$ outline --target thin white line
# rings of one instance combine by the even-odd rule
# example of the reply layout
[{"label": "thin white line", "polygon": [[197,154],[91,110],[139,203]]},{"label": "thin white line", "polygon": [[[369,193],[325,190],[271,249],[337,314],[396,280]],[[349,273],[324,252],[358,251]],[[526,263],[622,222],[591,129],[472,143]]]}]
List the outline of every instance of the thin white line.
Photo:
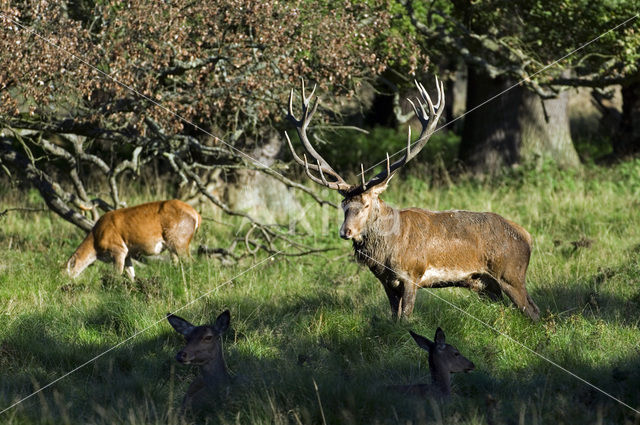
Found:
[{"label": "thin white line", "polygon": [[[180,119],[231,148],[255,163],[266,168],[270,168],[252,157],[186,119],[150,98],[140,93],[133,88],[95,67],[82,58],[64,49],[27,27],[9,17],[12,22],[56,48],[64,51],[69,55],[125,88]],[[546,361],[578,379],[630,409],[639,414],[640,412],[606,392],[554,362],[531,349],[508,335],[501,332],[490,325],[430,291],[427,291],[432,295],[505,337]],[[58,378],[29,395],[11,405],[0,412],[2,414],[87,365],[165,320],[164,318],[135,333],[131,336]],[[578,48],[533,74],[473,108],[445,125],[435,129],[434,133],[447,126],[471,112],[491,101],[525,81],[540,73],[578,51],[610,32],[638,17],[637,13],[629,19]],[[271,259],[283,251],[279,251],[254,265],[213,289],[203,294],[176,310],[176,313],[256,267]],[[370,170],[385,161],[382,161],[364,171]],[[395,156],[403,151],[399,151],[390,156]],[[378,262],[382,266],[392,271],[390,268]],[[7,18],[8,17],[0,12],[0,16]],[[374,261],[375,259],[363,254]]]},{"label": "thin white line", "polygon": [[[275,173],[283,177],[281,174],[247,154],[238,149],[216,136],[210,133],[178,114],[172,111],[150,98],[140,93],[130,86],[121,82],[115,78],[92,65],[81,57],[60,47],[33,30],[25,26],[4,14],[0,13],[0,17],[6,18],[28,32],[44,41],[48,44],[66,53],[77,60],[120,85],[168,112],[174,116],[188,123],[199,130],[226,145],[260,166],[270,169]],[[135,333],[129,337],[89,360],[25,397],[19,400],[1,411],[0,415],[32,397],[101,357],[165,320],[164,318]],[[247,269],[213,289],[205,293],[174,311],[174,313],[183,309],[244,274],[274,257],[284,251],[280,250],[263,260]]]},{"label": "thin white line", "polygon": [[[488,328],[510,340],[530,352],[570,375],[595,389],[633,411],[640,415],[640,411],[632,407],[610,394],[572,372],[557,363],[542,355],[505,333],[499,330],[482,320],[469,313],[456,305],[438,295],[430,288],[422,288],[430,290],[426,291],[431,295],[444,302],[459,311],[482,324]],[[396,271],[378,261],[361,251],[357,253],[366,257],[392,272],[397,273]],[[417,288],[421,288],[414,281],[410,282]]]},{"label": "thin white line", "polygon": [[[167,318],[162,318],[145,328],[137,332],[103,352],[88,360],[70,371],[59,377],[27,396],[15,402],[1,411],[0,410],[0,415],[6,412],[37,394],[53,385],[110,352],[134,338],[159,324]],[[171,314],[177,313],[192,304],[207,296],[213,292],[228,284],[234,280],[275,257],[277,255],[284,251],[280,250],[243,271],[214,288],[198,297],[172,312]]]},{"label": "thin white line", "polygon": [[212,134],[206,130],[163,105],[149,97],[139,92],[132,87],[122,82],[91,64],[86,60],[70,51],[64,49],[33,30],[23,25],[19,22],[8,16],[0,13],[0,17],[6,18],[26,31],[42,40],[48,44],[60,50],[94,70],[105,77],[112,80],[117,84],[131,91],[137,95],[181,120],[187,123],[237,152],[259,166],[269,169],[276,174],[286,179],[282,174],[230,144],[222,139]]},{"label": "thin white line", "polygon": [[[527,81],[570,56],[601,38],[607,34],[616,30],[631,21],[637,18],[640,14],[635,14],[635,15],[586,43],[570,52],[564,56],[539,70],[533,74],[525,78],[499,93],[479,104],[447,123],[437,128],[433,131],[432,135],[442,129],[447,127],[470,113],[492,101],[498,97]],[[363,171],[366,173],[377,166],[386,162],[386,158]],[[389,156],[389,158],[395,157],[402,152],[404,152],[404,148]],[[416,140],[412,146],[418,143]],[[364,174],[362,172],[357,174],[358,175]]]}]

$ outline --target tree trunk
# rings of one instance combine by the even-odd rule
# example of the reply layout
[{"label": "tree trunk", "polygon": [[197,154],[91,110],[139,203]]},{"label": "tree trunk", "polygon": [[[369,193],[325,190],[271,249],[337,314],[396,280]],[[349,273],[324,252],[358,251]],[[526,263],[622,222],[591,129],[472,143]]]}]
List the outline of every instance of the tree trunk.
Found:
[{"label": "tree trunk", "polygon": [[580,163],[571,139],[567,110],[568,93],[564,92],[554,99],[543,100],[533,93],[520,86],[503,92],[512,86],[514,81],[506,77],[491,78],[470,66],[467,90],[467,111],[497,95],[493,100],[466,115],[459,155],[461,159],[475,174],[497,174],[504,166],[513,166],[518,164],[551,160],[561,167],[578,167]]},{"label": "tree trunk", "polygon": [[622,118],[618,134],[614,139],[613,143],[614,155],[618,157],[640,153],[640,78],[622,87]]},{"label": "tree trunk", "polygon": [[[238,169],[234,174],[233,179],[225,184],[223,198],[231,208],[245,212],[255,218],[270,224],[276,223],[289,224],[292,218],[300,214],[300,205],[294,195],[285,184],[268,175],[252,169]],[[269,136],[265,143],[251,151],[250,155],[266,166],[273,166],[283,146],[282,136],[275,133]]]},{"label": "tree trunk", "polygon": [[495,174],[503,167],[518,163],[520,159],[518,146],[519,142],[518,112],[522,88],[518,86],[475,110],[470,110],[511,86],[511,81],[503,76],[493,79],[476,70],[473,66],[469,66],[468,73],[466,111],[471,111],[465,116],[459,155],[460,159],[476,174]]},{"label": "tree trunk", "polygon": [[576,168],[580,166],[580,161],[571,138],[568,108],[569,92],[565,90],[559,94],[556,98],[543,100],[536,94],[528,90],[522,90],[522,104],[520,109],[519,118],[521,137],[520,154],[522,162],[529,162],[550,160],[556,163],[560,168]]}]

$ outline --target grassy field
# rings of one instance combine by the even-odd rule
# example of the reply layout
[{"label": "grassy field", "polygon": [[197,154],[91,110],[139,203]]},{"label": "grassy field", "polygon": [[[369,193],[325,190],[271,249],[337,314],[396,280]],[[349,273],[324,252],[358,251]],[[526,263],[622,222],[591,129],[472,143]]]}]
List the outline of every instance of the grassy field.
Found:
[{"label": "grassy field", "polygon": [[[341,218],[339,212],[309,204],[307,218],[316,235],[304,241],[317,247],[336,247],[332,252],[299,258],[275,257],[236,277],[265,256],[223,268],[216,260],[200,257],[180,268],[158,259],[136,268],[138,279],[133,283],[113,276],[113,266],[100,262],[72,282],[61,273],[63,264],[83,238],[80,232],[51,213],[12,212],[0,218],[0,411],[126,339],[130,339],[41,392],[0,415],[2,424],[232,423],[491,424],[589,423],[640,424],[640,415],[484,325],[481,320],[640,411],[640,160],[604,168],[591,165],[580,172],[545,170],[518,170],[505,177],[486,182],[460,178],[454,185],[431,186],[412,175],[393,181],[384,199],[393,205],[494,211],[523,225],[532,235],[535,243],[528,275],[528,290],[542,311],[542,321],[533,324],[506,301],[492,303],[465,289],[420,290],[413,317],[397,323],[391,320],[386,296],[375,276],[352,260],[350,244],[336,237]],[[231,309],[231,328],[224,338],[227,363],[239,382],[228,397],[213,404],[210,412],[187,419],[178,417],[178,407],[196,369],[175,363],[174,356],[184,342],[162,317],[192,301],[178,314],[197,324],[212,322],[225,307]],[[427,355],[410,339],[409,328],[432,339],[437,326],[444,328],[448,340],[477,365],[475,371],[454,377],[454,397],[446,404],[388,393],[383,385],[429,382]],[[193,243],[214,246],[231,237],[234,229],[207,221]],[[32,193],[18,194],[6,190],[0,207],[42,205]],[[214,212],[203,209],[202,216],[214,216]],[[455,304],[469,317],[444,302]]]}]

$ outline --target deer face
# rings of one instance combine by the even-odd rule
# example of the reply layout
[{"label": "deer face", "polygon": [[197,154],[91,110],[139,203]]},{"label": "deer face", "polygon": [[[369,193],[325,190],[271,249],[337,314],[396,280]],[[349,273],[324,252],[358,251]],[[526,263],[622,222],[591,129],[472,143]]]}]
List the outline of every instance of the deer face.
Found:
[{"label": "deer face", "polygon": [[371,199],[363,194],[351,198],[347,198],[342,201],[341,206],[344,212],[344,221],[340,228],[340,237],[347,240],[353,239],[357,242],[361,241],[361,236],[371,210],[372,199]]},{"label": "deer face", "polygon": [[475,368],[474,364],[460,353],[457,348],[445,342],[445,335],[441,328],[437,328],[434,341],[430,341],[429,339],[410,331],[410,333],[418,345],[429,352],[429,360],[430,366],[440,371],[445,371],[448,373],[469,372]]},{"label": "deer face", "polygon": [[185,347],[177,353],[176,360],[181,363],[186,364],[202,365],[216,358],[216,356],[222,348],[222,344],[221,335],[228,329],[230,316],[228,309],[218,317],[214,325],[210,326],[195,326],[180,317],[173,315],[168,316],[167,319],[177,332],[185,336],[187,342]]},{"label": "deer face", "polygon": [[368,220],[373,217],[372,213],[378,211],[380,202],[379,195],[386,189],[389,178],[383,183],[355,196],[348,196],[342,201],[341,206],[344,212],[344,220],[340,230],[340,237],[347,240],[352,239],[357,242],[361,241]]}]

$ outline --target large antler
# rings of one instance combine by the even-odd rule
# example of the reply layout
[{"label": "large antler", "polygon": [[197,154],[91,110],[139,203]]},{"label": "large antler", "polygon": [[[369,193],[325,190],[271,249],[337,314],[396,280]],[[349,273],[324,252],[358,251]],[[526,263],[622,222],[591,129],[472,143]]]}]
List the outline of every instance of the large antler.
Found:
[{"label": "large antler", "polygon": [[[386,160],[386,168],[365,183],[364,176],[364,171],[361,164],[362,184],[358,185],[350,185],[319,155],[310,143],[306,133],[306,129],[318,105],[318,97],[314,98],[310,107],[310,103],[315,91],[315,85],[309,97],[305,95],[304,81],[302,81],[302,117],[299,121],[293,114],[293,88],[290,93],[288,113],[287,117],[295,126],[306,153],[315,160],[316,164],[309,164],[305,153],[302,159],[297,155],[286,131],[285,134],[289,147],[296,162],[305,167],[305,171],[309,178],[315,182],[345,194],[355,195],[385,182],[392,176],[394,172],[416,156],[428,141],[435,129],[444,109],[445,104],[443,83],[436,77],[436,85],[438,96],[438,102],[434,105],[427,91],[421,83],[415,82],[420,96],[417,100],[418,107],[413,101],[409,100],[422,127],[418,139],[412,145],[411,138],[411,128],[409,127],[406,150],[403,157],[391,164],[388,153]],[[313,175],[311,171],[318,172],[320,177]],[[328,181],[326,176],[330,177],[331,181]],[[428,108],[428,113],[425,108],[425,104]]]},{"label": "large antler", "polygon": [[[350,191],[364,191],[372,187],[385,182],[392,176],[393,172],[404,165],[418,154],[430,138],[434,131],[444,109],[445,104],[443,83],[436,77],[435,79],[438,96],[438,100],[435,106],[434,106],[428,93],[421,83],[415,81],[416,86],[421,97],[417,99],[418,107],[409,99],[416,115],[421,124],[422,128],[419,137],[414,143],[412,149],[411,134],[411,127],[409,127],[407,141],[407,148],[404,156],[400,159],[391,164],[388,153],[386,159],[386,168],[368,181],[357,187],[354,188]],[[425,108],[425,102],[428,107],[428,114]],[[364,182],[364,174],[362,178]]]},{"label": "large antler", "polygon": [[[290,93],[287,118],[295,125],[299,137],[307,154],[308,154],[315,160],[316,164],[308,164],[307,155],[303,154],[304,161],[297,155],[294,149],[287,133],[285,132],[286,139],[295,161],[304,166],[306,174],[312,181],[338,191],[345,192],[351,190],[353,186],[347,183],[317,152],[310,143],[306,133],[306,130],[310,121],[318,106],[318,97],[314,97],[315,85],[310,95],[306,98],[304,80],[302,80],[302,117],[299,121],[293,114],[293,88]],[[320,177],[313,175],[311,171],[317,171]],[[327,181],[327,175],[332,181]],[[313,103],[309,105],[313,97]]]}]

